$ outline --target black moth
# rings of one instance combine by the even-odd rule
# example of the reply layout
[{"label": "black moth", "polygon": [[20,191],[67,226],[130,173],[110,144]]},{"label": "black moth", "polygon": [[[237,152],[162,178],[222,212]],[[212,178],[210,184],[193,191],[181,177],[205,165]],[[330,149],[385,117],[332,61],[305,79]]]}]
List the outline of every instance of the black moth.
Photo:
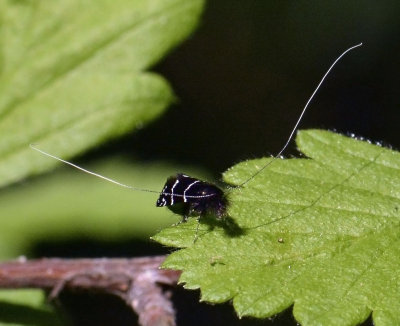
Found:
[{"label": "black moth", "polygon": [[[190,215],[196,215],[199,217],[209,214],[214,216],[219,219],[226,217],[228,201],[225,193],[219,188],[213,184],[179,173],[179,174],[169,177],[157,201],[156,206],[166,206],[175,213],[182,215],[184,223]],[[362,45],[361,43],[351,47],[342,53],[333,63],[327,71],[314,91],[304,107],[294,127],[291,132],[287,141],[278,154],[271,160],[238,186],[241,187],[251,180],[282,154],[288,145],[292,138],[309,104],[325,79],[331,70],[340,59],[348,52]],[[104,179],[109,182],[134,190],[155,193],[160,193],[157,191],[139,188],[123,184],[119,182],[82,168],[74,164],[39,149],[30,144],[31,148],[45,155],[60,161],[97,177]]]},{"label": "black moth", "polygon": [[218,218],[222,218],[226,215],[227,201],[225,194],[220,188],[215,185],[189,176],[184,174],[178,173],[177,175],[169,177],[166,182],[157,201],[156,205],[157,207],[166,206],[175,213],[183,216],[183,223],[187,220],[189,216],[196,215],[200,217],[207,214],[210,214]]}]

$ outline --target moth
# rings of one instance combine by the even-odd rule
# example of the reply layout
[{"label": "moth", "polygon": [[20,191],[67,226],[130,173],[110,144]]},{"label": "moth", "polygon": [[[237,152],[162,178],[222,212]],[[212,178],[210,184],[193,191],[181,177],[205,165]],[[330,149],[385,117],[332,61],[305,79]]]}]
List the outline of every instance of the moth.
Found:
[{"label": "moth", "polygon": [[[168,178],[164,186],[156,203],[157,207],[167,206],[175,213],[183,216],[183,221],[187,220],[189,216],[194,215],[201,216],[207,214],[211,214],[218,218],[221,218],[226,215],[227,201],[224,191],[215,185],[189,176],[181,173],[179,173]],[[180,194],[183,196],[175,196],[175,194]]]},{"label": "moth", "polygon": [[[227,209],[229,202],[226,195],[235,188],[225,191],[215,185],[181,173],[169,177],[161,191],[149,190],[126,185],[106,177],[83,168],[44,151],[31,144],[30,147],[38,152],[67,164],[82,171],[118,185],[124,187],[134,190],[160,194],[156,204],[157,207],[167,207],[172,211],[182,216],[182,222],[186,222],[190,216],[197,216],[198,221],[203,215],[211,215],[218,219],[223,219],[227,214]],[[335,65],[345,54],[354,49],[360,47],[362,42],[349,48],[342,53],[331,65],[322,78],[305,105],[285,144],[279,152],[271,160],[238,186],[236,188],[242,187],[253,179],[277,159],[280,157],[292,139],[310,103],[328,75]]]}]

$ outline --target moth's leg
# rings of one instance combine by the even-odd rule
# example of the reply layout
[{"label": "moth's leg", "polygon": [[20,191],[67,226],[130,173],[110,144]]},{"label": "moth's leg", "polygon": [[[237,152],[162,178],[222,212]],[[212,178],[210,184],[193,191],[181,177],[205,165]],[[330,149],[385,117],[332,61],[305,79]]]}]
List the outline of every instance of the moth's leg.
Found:
[{"label": "moth's leg", "polygon": [[187,222],[187,221],[191,214],[191,207],[189,206],[185,207],[183,207],[183,210],[179,212],[175,212],[183,217],[182,218],[182,219],[173,225],[179,225],[179,224]]},{"label": "moth's leg", "polygon": [[180,222],[181,223],[187,222],[187,221],[191,215],[197,214],[198,215],[196,218],[197,223],[195,235],[193,242],[194,243],[195,243],[198,237],[198,234],[200,223],[201,214],[197,211],[195,206],[191,205],[188,205],[184,210],[183,212],[182,219]]},{"label": "moth's leg", "polygon": [[201,216],[200,214],[196,219],[197,223],[195,235],[193,242],[194,243],[196,242],[198,238],[198,233],[200,224],[200,220]]},{"label": "moth's leg", "polygon": [[193,211],[192,207],[189,204],[184,210],[182,220],[181,222],[184,223],[182,222],[187,222],[187,221],[191,215]]}]

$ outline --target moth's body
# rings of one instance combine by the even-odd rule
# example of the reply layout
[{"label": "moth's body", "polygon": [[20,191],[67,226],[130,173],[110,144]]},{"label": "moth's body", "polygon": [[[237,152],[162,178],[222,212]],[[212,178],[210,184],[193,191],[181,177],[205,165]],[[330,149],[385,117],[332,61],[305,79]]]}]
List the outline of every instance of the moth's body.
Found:
[{"label": "moth's body", "polygon": [[224,193],[220,188],[213,184],[179,173],[176,175],[168,178],[161,192],[156,204],[157,207],[166,206],[172,211],[183,216],[183,221],[186,221],[189,216],[194,215],[202,216],[209,214],[219,218],[225,217],[227,205],[228,203]]}]

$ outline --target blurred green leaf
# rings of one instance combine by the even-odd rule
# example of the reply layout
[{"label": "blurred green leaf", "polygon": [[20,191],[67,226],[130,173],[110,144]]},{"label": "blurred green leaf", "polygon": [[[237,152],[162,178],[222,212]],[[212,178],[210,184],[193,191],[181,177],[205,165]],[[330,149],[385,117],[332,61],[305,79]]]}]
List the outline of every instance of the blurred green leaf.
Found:
[{"label": "blurred green leaf", "polygon": [[64,1],[19,1],[5,0],[0,3],[1,32],[0,49],[0,187],[19,180],[28,175],[44,171],[57,163],[34,152],[27,146],[31,143],[39,143],[41,148],[64,158],[68,158],[111,138],[117,137],[143,125],[161,114],[174,98],[168,83],[161,77],[144,71],[161,58],[188,35],[195,27],[203,6],[203,0],[132,0]]},{"label": "blurred green leaf", "polygon": [[[228,214],[232,220],[220,221],[204,217],[200,226],[199,239],[193,243],[196,226],[194,219],[187,223],[165,229],[154,238],[161,243],[183,248],[169,256],[163,267],[184,270],[180,280],[190,289],[201,288],[202,300],[217,303],[232,300],[238,315],[264,318],[278,313],[294,304],[294,316],[303,325],[356,325],[364,321],[372,312],[375,325],[400,325],[400,265],[399,227],[400,219],[400,153],[327,131],[310,130],[298,132],[297,145],[310,159],[297,159],[277,160],[265,171],[241,188],[231,190],[228,194],[230,202]],[[225,181],[237,186],[270,160],[262,159],[240,163],[223,174]]]},{"label": "blurred green leaf", "polygon": [[42,290],[0,290],[0,325],[33,325],[50,326],[61,325],[61,322],[50,306],[46,303],[46,299]]}]

